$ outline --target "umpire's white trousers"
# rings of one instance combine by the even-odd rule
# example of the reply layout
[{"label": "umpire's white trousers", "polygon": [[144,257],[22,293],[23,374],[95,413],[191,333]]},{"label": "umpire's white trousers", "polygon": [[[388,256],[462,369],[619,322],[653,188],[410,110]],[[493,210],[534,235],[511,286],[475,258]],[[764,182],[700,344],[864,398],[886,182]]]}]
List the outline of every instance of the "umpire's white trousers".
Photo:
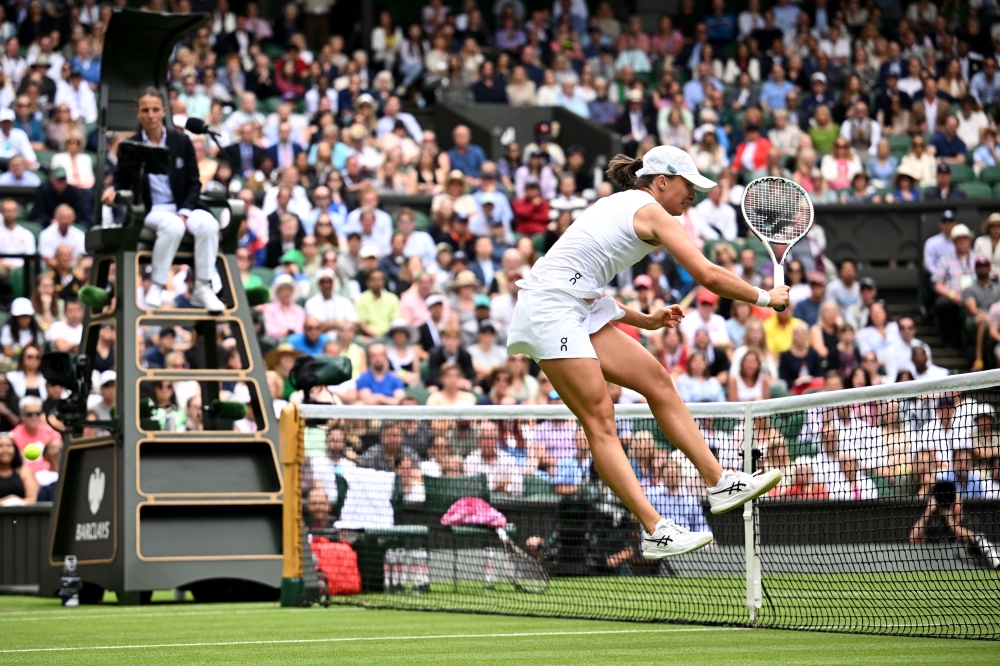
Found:
[{"label": "umpire's white trousers", "polygon": [[177,213],[176,205],[171,204],[156,204],[146,216],[144,226],[154,232],[156,236],[152,252],[151,281],[162,286],[166,286],[173,261],[186,230],[194,236],[194,274],[196,280],[209,282],[214,274],[219,242],[220,225],[210,212],[198,209],[190,211],[185,223]]}]

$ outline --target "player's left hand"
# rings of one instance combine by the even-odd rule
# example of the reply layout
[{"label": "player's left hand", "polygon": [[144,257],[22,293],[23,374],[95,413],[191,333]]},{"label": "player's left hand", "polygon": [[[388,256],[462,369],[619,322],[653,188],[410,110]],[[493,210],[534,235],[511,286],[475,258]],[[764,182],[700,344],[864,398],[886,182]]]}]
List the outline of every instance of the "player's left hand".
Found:
[{"label": "player's left hand", "polygon": [[655,330],[665,327],[671,328],[677,325],[684,316],[683,311],[680,305],[672,304],[655,310],[648,315],[648,324],[645,328],[648,330]]}]

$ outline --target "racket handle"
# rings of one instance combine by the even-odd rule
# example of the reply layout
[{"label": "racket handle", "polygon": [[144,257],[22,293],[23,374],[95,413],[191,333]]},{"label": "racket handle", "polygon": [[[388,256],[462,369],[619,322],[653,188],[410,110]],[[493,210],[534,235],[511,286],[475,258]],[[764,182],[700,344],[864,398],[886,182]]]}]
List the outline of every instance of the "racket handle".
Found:
[{"label": "racket handle", "polygon": [[[775,261],[774,266],[773,277],[774,287],[777,288],[785,285],[785,279],[783,265]],[[787,306],[779,306],[772,309],[778,312],[785,310]]]}]

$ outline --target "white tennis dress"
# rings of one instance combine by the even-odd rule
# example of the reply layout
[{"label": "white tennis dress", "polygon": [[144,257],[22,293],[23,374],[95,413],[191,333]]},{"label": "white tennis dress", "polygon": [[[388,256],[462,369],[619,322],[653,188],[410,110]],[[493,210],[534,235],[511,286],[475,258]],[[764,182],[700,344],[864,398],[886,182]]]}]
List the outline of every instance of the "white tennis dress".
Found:
[{"label": "white tennis dress", "polygon": [[623,317],[625,313],[611,297],[602,297],[604,288],[619,272],[633,265],[653,250],[654,246],[637,237],[633,225],[634,214],[643,206],[658,204],[651,194],[642,190],[627,190],[599,200],[577,219],[544,257],[538,260],[527,278],[516,283],[521,288],[510,325],[507,348],[509,354],[525,354],[537,360],[560,358],[598,358],[589,338],[609,322]]}]

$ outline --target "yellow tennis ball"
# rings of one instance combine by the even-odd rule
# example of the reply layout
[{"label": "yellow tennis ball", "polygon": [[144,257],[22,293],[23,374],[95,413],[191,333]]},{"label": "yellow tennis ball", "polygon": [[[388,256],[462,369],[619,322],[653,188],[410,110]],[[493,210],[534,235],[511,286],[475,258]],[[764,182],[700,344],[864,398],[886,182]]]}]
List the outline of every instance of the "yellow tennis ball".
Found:
[{"label": "yellow tennis ball", "polygon": [[24,448],[23,453],[25,458],[30,461],[37,460],[43,454],[43,447],[39,442],[34,442],[29,444]]}]

